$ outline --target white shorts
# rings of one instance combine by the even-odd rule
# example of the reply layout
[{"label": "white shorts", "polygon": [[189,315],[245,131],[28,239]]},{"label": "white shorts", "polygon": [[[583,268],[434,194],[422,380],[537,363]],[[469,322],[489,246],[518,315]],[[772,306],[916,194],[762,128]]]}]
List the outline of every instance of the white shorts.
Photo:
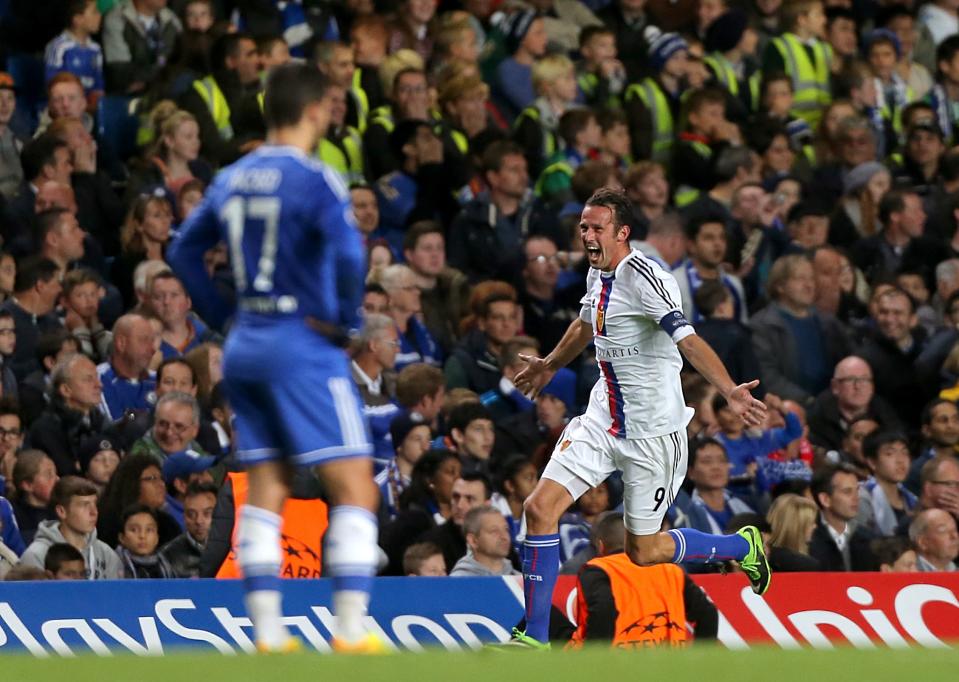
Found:
[{"label": "white shorts", "polygon": [[633,535],[650,535],[660,531],[663,519],[683,483],[687,467],[687,436],[684,428],[671,434],[644,439],[620,439],[612,436],[583,414],[571,420],[562,434],[544,471],[543,476],[558,483],[567,489],[575,501],[590,488],[599,485],[617,470],[622,471],[624,487],[624,519],[627,530]]}]

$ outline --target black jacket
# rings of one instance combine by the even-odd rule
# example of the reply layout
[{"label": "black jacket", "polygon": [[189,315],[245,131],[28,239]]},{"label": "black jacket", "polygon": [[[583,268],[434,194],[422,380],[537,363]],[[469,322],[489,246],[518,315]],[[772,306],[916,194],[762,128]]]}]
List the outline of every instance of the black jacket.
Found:
[{"label": "black jacket", "polygon": [[486,335],[478,329],[469,333],[456,347],[447,362],[445,370],[448,388],[465,387],[482,394],[497,387],[502,375],[499,360],[489,349]]},{"label": "black jacket", "polygon": [[[814,401],[807,414],[810,441],[815,445],[821,446],[830,450],[839,450],[848,427],[840,413],[837,399],[830,389],[826,389]],[[864,415],[875,419],[885,429],[896,429],[900,428],[898,416],[885,400],[876,395],[870,402]]]},{"label": "black jacket", "polygon": [[184,532],[161,548],[158,553],[169,565],[172,571],[173,577],[180,578],[192,578],[199,577],[201,556],[203,549],[188,533]]},{"label": "black jacket", "polygon": [[12,315],[15,323],[16,345],[13,355],[6,361],[14,373],[18,381],[22,381],[28,375],[41,368],[40,363],[36,356],[36,346],[41,334],[61,328],[60,322],[56,315],[52,313],[37,317],[23,309],[11,298],[4,302],[0,308],[9,311]]},{"label": "black jacket", "polygon": [[[553,240],[559,249],[567,248],[569,240],[563,238],[562,230],[554,212],[547,211],[538,199],[522,204],[517,214],[511,217],[504,217],[488,197],[482,196],[467,203],[452,222],[447,242],[449,264],[464,273],[473,283],[487,279],[503,279],[509,281],[514,278],[517,268],[521,266],[523,240],[532,235],[542,235]],[[500,237],[500,233],[511,236],[508,243]]]},{"label": "black jacket", "polygon": [[926,333],[920,326],[913,330],[913,344],[909,351],[904,352],[893,342],[876,332],[865,339],[858,353],[871,367],[875,381],[876,393],[894,407],[901,421],[910,429],[918,429],[922,407],[938,392],[938,368],[927,368],[919,361],[926,341]]},{"label": "black jacket", "polygon": [[802,554],[783,547],[774,547],[770,546],[768,556],[770,568],[774,573],[785,572],[804,572],[817,571],[821,570],[818,560],[808,555]]},{"label": "black jacket", "polygon": [[103,415],[98,409],[94,409],[87,415],[68,408],[60,397],[55,397],[49,406],[33,424],[28,434],[28,440],[30,447],[42,450],[54,461],[59,476],[74,475],[80,474],[79,453],[81,443],[90,436],[102,433],[107,423]]},{"label": "black jacket", "polygon": [[[760,367],[752,346],[752,335],[748,327],[736,320],[716,319],[708,319],[696,324],[696,333],[712,347],[723,362],[736,384],[754,380],[760,377]],[[761,384],[754,392],[760,399],[766,392]]]},{"label": "black jacket", "polygon": [[809,555],[819,562],[819,570],[835,572],[854,571],[870,571],[877,570],[876,561],[869,545],[875,536],[865,527],[856,527],[849,539],[850,559],[850,569],[846,568],[842,554],[833,540],[831,535],[820,517],[812,536],[809,547]]}]

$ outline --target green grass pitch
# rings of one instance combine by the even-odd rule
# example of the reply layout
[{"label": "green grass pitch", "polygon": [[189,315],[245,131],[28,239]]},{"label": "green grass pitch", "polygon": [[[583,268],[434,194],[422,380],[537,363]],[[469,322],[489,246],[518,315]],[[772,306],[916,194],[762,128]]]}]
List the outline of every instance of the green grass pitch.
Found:
[{"label": "green grass pitch", "polygon": [[159,658],[139,658],[131,656],[34,659],[23,656],[5,656],[0,661],[3,682],[223,682],[268,681],[353,682],[375,681],[394,682],[535,682],[542,681],[611,682],[752,682],[872,682],[889,680],[899,682],[952,682],[959,679],[959,657],[955,650],[889,649],[784,650],[776,648],[757,648],[741,652],[703,645],[683,650],[653,650],[626,653],[597,647],[577,652],[554,651],[550,653],[481,651],[472,653],[435,652],[366,657],[301,654],[290,656],[222,656],[218,654],[175,653]]}]

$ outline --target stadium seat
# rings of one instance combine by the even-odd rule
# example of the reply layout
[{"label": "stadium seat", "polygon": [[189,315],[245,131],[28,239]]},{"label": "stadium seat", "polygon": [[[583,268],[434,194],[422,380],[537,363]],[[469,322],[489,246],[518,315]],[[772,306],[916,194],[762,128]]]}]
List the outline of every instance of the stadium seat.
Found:
[{"label": "stadium seat", "polygon": [[14,53],[7,56],[7,70],[14,80],[17,88],[17,107],[30,118],[32,126],[31,131],[35,127],[40,113],[46,104],[45,78],[43,61],[39,56],[23,53]]},{"label": "stadium seat", "polygon": [[139,120],[135,113],[136,107],[136,100],[128,96],[116,95],[106,95],[100,98],[97,107],[97,138],[109,143],[119,158],[124,161],[131,157],[136,151],[136,142]]}]

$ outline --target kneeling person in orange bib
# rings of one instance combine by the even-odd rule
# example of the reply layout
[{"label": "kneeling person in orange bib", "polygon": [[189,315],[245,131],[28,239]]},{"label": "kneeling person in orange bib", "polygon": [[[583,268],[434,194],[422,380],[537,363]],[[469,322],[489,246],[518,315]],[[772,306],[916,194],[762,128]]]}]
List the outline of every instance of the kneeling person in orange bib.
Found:
[{"label": "kneeling person in orange bib", "polygon": [[706,594],[676,564],[660,564],[644,567],[636,565],[624,554],[625,528],[621,513],[609,512],[594,526],[593,543],[599,555],[585,564],[579,575],[576,614],[578,626],[569,643],[568,648],[580,648],[584,642],[610,641],[613,647],[627,649],[663,646],[684,646],[692,641],[715,640],[718,627],[718,611]]}]

